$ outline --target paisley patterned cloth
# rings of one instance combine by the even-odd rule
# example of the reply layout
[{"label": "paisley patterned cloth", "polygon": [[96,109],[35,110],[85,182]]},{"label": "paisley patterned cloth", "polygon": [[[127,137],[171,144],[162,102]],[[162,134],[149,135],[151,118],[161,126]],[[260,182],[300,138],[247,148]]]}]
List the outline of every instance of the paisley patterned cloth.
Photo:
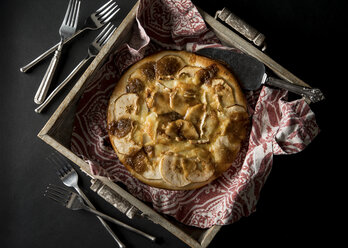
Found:
[{"label": "paisley patterned cloth", "polygon": [[84,159],[88,163],[93,174],[107,177],[114,181],[123,183],[133,195],[144,201],[151,202],[154,209],[164,214],[168,214],[185,224],[202,228],[233,223],[242,217],[250,215],[255,209],[262,188],[272,167],[273,155],[290,154],[302,151],[313,139],[319,131],[314,114],[303,99],[287,102],[287,92],[266,87],[256,92],[246,92],[252,124],[249,133],[248,138],[244,143],[238,157],[231,167],[220,177],[211,183],[199,189],[187,191],[174,191],[155,188],[144,184],[132,176],[119,161],[109,142],[106,127],[106,113],[109,97],[122,73],[126,68],[147,55],[163,49],[174,49],[185,50],[194,52],[204,47],[218,47],[222,46],[213,32],[208,29],[196,8],[189,0],[141,0],[131,40],[114,52],[87,87],[79,101],[72,136],[71,147],[73,152]]}]

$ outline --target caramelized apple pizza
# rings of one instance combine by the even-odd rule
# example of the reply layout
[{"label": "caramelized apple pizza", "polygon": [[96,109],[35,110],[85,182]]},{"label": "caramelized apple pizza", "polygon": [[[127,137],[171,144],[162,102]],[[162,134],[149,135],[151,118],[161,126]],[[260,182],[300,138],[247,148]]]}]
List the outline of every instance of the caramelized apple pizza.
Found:
[{"label": "caramelized apple pizza", "polygon": [[141,60],[129,68],[122,76],[116,86],[110,98],[107,114],[108,132],[113,147],[118,157],[122,163],[136,178],[149,185],[161,188],[179,190],[186,190],[200,187],[212,181],[229,168],[240,150],[241,143],[246,136],[247,125],[249,123],[245,98],[233,74],[217,61],[191,53],[182,51],[162,51]]}]

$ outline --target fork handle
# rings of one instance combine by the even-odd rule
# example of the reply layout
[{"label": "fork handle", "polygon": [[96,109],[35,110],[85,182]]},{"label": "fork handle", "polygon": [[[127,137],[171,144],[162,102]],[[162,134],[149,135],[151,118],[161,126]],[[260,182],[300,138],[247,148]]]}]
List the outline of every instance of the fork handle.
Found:
[{"label": "fork handle", "polygon": [[[60,43],[58,43],[43,53],[35,59],[28,64],[20,68],[21,73],[22,72],[26,72],[38,63],[53,53],[58,47]],[[65,40],[63,43],[64,44],[68,43],[84,31],[91,28],[86,27],[86,28],[79,30],[72,36]]]},{"label": "fork handle", "polygon": [[41,112],[55,96],[66,84],[70,82],[70,81],[80,70],[92,57],[90,56],[88,56],[79,63],[72,71],[64,80],[64,81],[59,84],[51,93],[41,105],[35,109],[36,114],[37,113],[41,113]]},{"label": "fork handle", "polygon": [[46,71],[37,91],[34,98],[34,102],[37,104],[42,104],[47,94],[49,87],[51,83],[60,58],[63,45],[63,40],[62,40],[59,45]]},{"label": "fork handle", "polygon": [[[124,248],[126,247],[122,242],[116,235],[107,223],[99,216],[97,216],[97,217],[102,224],[108,232],[118,244],[120,248]],[[83,199],[91,209],[95,209],[95,208],[92,203],[91,203],[87,197],[80,188],[76,186],[75,189],[78,193]]]},{"label": "fork handle", "polygon": [[126,224],[111,217],[96,210],[85,206],[85,208],[84,209],[101,217],[102,218],[114,223],[127,229],[134,232],[139,234],[147,238],[152,241],[155,241],[156,239],[155,237],[133,227]]}]

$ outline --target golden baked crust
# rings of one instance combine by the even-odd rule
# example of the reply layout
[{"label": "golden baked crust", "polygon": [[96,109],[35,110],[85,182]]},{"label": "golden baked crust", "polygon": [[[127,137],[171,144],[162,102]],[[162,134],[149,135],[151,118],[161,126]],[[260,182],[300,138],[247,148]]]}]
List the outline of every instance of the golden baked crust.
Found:
[{"label": "golden baked crust", "polygon": [[212,181],[229,168],[239,152],[242,140],[246,137],[246,130],[249,123],[245,98],[234,76],[222,65],[218,62],[208,58],[184,51],[163,51],[147,57],[141,60],[129,68],[122,76],[116,86],[110,98],[107,114],[108,132],[113,147],[123,165],[137,178],[141,181],[152,186],[166,189],[183,190],[198,188]]}]

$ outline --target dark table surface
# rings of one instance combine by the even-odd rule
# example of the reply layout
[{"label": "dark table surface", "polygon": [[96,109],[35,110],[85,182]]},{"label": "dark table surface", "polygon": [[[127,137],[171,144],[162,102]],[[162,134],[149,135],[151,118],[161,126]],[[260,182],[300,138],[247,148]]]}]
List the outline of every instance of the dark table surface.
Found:
[{"label": "dark table surface", "polygon": [[[337,154],[342,114],[338,115],[335,111],[345,105],[335,102],[338,97],[337,88],[342,89],[347,80],[340,76],[345,74],[344,65],[340,59],[344,58],[344,45],[347,35],[347,1],[331,0],[253,0],[225,1],[218,0],[209,2],[195,1],[193,2],[212,15],[218,10],[227,7],[266,35],[268,44],[267,53],[272,58],[307,83],[322,90],[326,97],[325,101],[311,105],[322,133],[302,152],[294,155],[274,157],[273,168],[261,193],[256,212],[234,224],[222,228],[209,247],[220,247],[224,244],[263,245],[309,245],[329,243],[331,248],[337,239],[328,232],[336,228],[333,221],[339,219],[343,209],[341,201],[343,195],[335,196],[340,187],[331,183],[338,177],[344,165],[339,162]],[[115,243],[99,223],[95,217],[85,212],[75,212],[67,210],[42,197],[47,183],[61,183],[44,158],[54,150],[36,136],[72,86],[67,87],[52,103],[44,114],[35,114],[33,97],[50,60],[45,60],[28,73],[21,73],[18,69],[58,41],[58,30],[68,1],[40,0],[33,1],[17,0],[2,0],[0,4],[2,29],[0,42],[1,74],[0,105],[1,109],[0,190],[0,247],[117,247]],[[146,220],[136,220],[133,225],[162,239],[159,243],[153,243],[116,225],[111,225],[113,229],[128,247],[186,247],[186,245],[170,233],[159,226]],[[86,54],[88,44],[95,36],[96,32],[89,32],[67,46],[60,68],[53,84],[62,81],[72,69]],[[89,190],[89,179],[80,173],[82,187],[98,209],[129,223],[129,221],[112,207]],[[80,21],[82,20],[106,0],[82,1]],[[121,10],[113,23],[119,24],[134,4],[136,0],[118,0]]]}]

